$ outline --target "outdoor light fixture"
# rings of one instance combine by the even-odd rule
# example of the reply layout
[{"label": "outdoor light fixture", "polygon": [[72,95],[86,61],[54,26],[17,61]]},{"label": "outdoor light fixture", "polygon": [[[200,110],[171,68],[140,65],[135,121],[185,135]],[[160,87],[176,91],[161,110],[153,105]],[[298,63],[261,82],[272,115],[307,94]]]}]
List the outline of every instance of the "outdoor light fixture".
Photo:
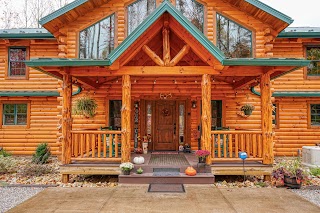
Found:
[{"label": "outdoor light fixture", "polygon": [[197,102],[196,101],[192,101],[192,107],[194,110],[197,106]]}]

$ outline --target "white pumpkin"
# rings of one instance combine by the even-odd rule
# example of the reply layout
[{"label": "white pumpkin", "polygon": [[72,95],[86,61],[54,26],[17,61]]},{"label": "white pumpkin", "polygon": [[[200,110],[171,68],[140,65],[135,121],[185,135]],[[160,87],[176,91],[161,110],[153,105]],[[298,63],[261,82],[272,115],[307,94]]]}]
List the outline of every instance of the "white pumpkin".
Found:
[{"label": "white pumpkin", "polygon": [[143,164],[145,160],[144,157],[140,156],[138,156],[134,158],[133,161],[134,164]]}]

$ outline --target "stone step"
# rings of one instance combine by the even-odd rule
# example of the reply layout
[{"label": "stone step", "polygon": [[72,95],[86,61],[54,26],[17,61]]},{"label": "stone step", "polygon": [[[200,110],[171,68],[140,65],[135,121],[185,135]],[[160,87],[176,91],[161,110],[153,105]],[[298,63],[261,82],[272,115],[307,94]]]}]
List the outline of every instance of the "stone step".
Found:
[{"label": "stone step", "polygon": [[154,173],[146,173],[140,174],[132,173],[129,175],[119,175],[119,183],[124,184],[140,184],[161,183],[168,183],[193,184],[213,184],[215,181],[214,175],[210,173],[199,173],[198,172],[196,176],[187,176],[187,175],[183,173],[179,173],[179,175],[157,176],[154,175]]}]

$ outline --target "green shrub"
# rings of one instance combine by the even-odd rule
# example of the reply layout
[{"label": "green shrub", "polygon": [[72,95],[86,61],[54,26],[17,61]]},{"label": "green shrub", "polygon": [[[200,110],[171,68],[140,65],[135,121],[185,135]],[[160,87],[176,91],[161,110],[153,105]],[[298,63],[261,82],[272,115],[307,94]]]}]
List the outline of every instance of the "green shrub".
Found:
[{"label": "green shrub", "polygon": [[54,172],[54,171],[50,166],[38,164],[29,164],[27,165],[21,169],[20,170],[18,173],[20,176],[40,176],[46,174],[48,174]]},{"label": "green shrub", "polygon": [[0,156],[7,157],[12,155],[6,151],[2,148],[0,148]]},{"label": "green shrub", "polygon": [[48,162],[48,159],[50,156],[51,155],[49,147],[47,143],[42,143],[44,144],[39,144],[37,148],[35,153],[32,158],[32,162],[38,164],[44,164]]},{"label": "green shrub", "polygon": [[320,167],[315,167],[317,168],[310,168],[310,173],[311,175],[316,177],[320,177]]},{"label": "green shrub", "polygon": [[12,173],[16,172],[15,167],[16,163],[15,162],[12,158],[13,157],[5,157],[1,155],[0,156],[0,174],[8,173]]}]

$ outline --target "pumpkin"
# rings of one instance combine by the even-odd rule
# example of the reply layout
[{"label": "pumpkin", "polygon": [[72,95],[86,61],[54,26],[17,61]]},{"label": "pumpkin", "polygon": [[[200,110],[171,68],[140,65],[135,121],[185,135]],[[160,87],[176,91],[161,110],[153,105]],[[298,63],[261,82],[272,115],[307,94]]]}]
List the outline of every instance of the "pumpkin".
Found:
[{"label": "pumpkin", "polygon": [[134,164],[143,164],[145,160],[144,157],[140,156],[138,156],[134,158],[133,161]]},{"label": "pumpkin", "polygon": [[185,174],[189,176],[195,176],[197,172],[192,166],[188,167],[187,168],[185,171]]}]

